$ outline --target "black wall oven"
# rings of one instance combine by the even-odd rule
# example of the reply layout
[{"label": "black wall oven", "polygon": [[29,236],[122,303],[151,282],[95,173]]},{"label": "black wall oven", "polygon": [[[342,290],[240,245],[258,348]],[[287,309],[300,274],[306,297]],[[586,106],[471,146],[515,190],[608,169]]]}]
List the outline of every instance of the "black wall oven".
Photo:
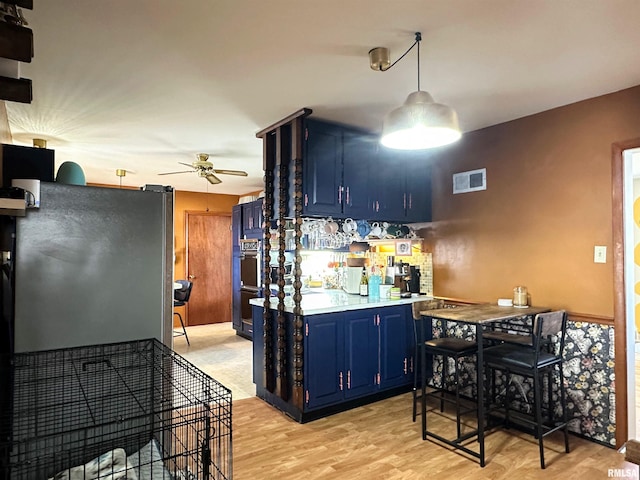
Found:
[{"label": "black wall oven", "polygon": [[256,239],[245,239],[240,241],[240,248],[241,252],[240,263],[240,303],[241,321],[243,324],[243,331],[253,333],[252,322],[252,310],[249,301],[253,298],[257,298],[262,297],[261,276],[261,259],[260,240]]}]

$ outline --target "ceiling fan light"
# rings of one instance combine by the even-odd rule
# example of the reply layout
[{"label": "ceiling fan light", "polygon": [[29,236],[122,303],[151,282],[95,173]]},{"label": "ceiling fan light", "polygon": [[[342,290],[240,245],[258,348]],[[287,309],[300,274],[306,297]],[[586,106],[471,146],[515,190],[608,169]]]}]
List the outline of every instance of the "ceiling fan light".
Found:
[{"label": "ceiling fan light", "polygon": [[456,112],[447,105],[436,103],[428,92],[417,91],[410,94],[402,106],[391,111],[384,119],[381,143],[389,148],[408,150],[414,150],[432,148],[450,144],[461,138],[461,133]]}]

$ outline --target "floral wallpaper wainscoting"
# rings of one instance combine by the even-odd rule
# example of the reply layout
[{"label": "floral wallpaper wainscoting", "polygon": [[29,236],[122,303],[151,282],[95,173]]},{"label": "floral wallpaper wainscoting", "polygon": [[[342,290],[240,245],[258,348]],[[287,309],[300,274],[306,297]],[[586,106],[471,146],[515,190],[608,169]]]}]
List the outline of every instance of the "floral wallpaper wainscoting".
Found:
[{"label": "floral wallpaper wainscoting", "polygon": [[[568,321],[565,341],[563,379],[566,390],[567,413],[570,431],[608,446],[615,446],[616,421],[615,417],[614,330],[611,326],[598,324]],[[508,388],[513,408],[525,413],[531,413],[533,405],[532,380],[514,375],[509,385],[505,386],[500,374],[496,378],[497,397],[502,397]],[[473,338],[475,334],[473,327],[448,321],[445,334],[441,321],[434,320],[432,327],[433,338],[439,338],[443,335],[460,338]],[[476,399],[476,368],[475,359],[462,364],[460,375],[461,395]],[[433,375],[430,385],[440,385],[442,373],[442,357],[436,356],[433,361]],[[449,359],[448,377],[447,385],[454,385],[453,373],[454,369],[453,360]],[[557,405],[559,401],[559,390],[556,382],[552,391],[552,401]],[[530,323],[532,318],[522,317],[517,323]],[[548,398],[545,392],[543,399]],[[497,398],[498,404],[502,400]]]},{"label": "floral wallpaper wainscoting", "polygon": [[570,423],[570,430],[597,441],[615,447],[616,421],[615,417],[614,328],[606,325],[577,322],[569,322],[565,344],[564,378],[567,389],[567,402],[569,418],[574,420]]}]

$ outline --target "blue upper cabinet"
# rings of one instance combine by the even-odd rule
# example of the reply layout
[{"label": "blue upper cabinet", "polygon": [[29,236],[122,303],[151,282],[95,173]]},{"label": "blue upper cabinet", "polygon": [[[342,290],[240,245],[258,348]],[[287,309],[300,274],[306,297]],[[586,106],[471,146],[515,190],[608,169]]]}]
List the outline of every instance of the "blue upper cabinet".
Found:
[{"label": "blue upper cabinet", "polygon": [[343,147],[342,135],[343,131],[339,126],[319,121],[307,120],[305,131],[305,153],[303,167],[303,213],[309,215],[339,215],[342,211],[342,169]]},{"label": "blue upper cabinet", "polygon": [[343,136],[343,177],[342,210],[343,216],[359,219],[371,219],[374,211],[374,199],[377,192],[372,186],[371,181],[374,176],[374,166],[377,141],[375,137],[358,132],[345,130]]},{"label": "blue upper cabinet", "polygon": [[407,164],[407,171],[405,187],[405,218],[407,223],[428,222],[432,220],[431,214],[432,210],[431,183],[431,160],[425,151],[418,151],[416,152],[404,152],[404,158]]},{"label": "blue upper cabinet", "polygon": [[241,204],[242,216],[242,234],[244,238],[254,238],[261,239],[263,235],[262,223],[263,215],[262,209],[263,199],[261,198],[251,202]]},{"label": "blue upper cabinet", "polygon": [[303,216],[327,216],[409,223],[431,221],[431,186],[430,163],[425,154],[392,150],[380,146],[376,136],[354,128],[328,122],[307,118],[304,127],[303,188]]},{"label": "blue upper cabinet", "polygon": [[377,173],[374,183],[374,188],[377,194],[375,201],[375,211],[373,215],[373,220],[379,220],[403,222],[405,218],[405,184],[406,174],[404,165],[398,159],[395,152],[389,150],[384,147],[380,146],[375,157],[375,167],[374,169]]},{"label": "blue upper cabinet", "polygon": [[376,157],[376,170],[378,174],[375,190],[379,193],[375,203],[375,211],[373,219],[410,223],[427,222],[431,221],[431,161],[424,152],[411,152],[390,150],[384,147],[379,147]]}]

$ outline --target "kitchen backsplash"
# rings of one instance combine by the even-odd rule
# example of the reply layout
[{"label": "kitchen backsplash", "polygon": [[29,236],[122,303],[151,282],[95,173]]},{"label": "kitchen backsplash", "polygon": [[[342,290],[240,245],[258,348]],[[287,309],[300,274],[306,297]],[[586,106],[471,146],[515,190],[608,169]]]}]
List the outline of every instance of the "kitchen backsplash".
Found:
[{"label": "kitchen backsplash", "polygon": [[[414,252],[409,256],[396,257],[396,261],[400,259],[405,263],[419,267],[421,275],[420,280],[420,292],[433,296],[433,270],[432,253]],[[368,254],[376,265],[384,265],[386,268],[388,253],[382,253],[372,252]]]},{"label": "kitchen backsplash", "polygon": [[[303,278],[314,278],[318,280],[322,280],[334,273],[336,263],[344,263],[349,255],[345,252],[313,251],[304,251],[302,254],[302,262],[301,266]],[[413,252],[411,256],[404,256],[400,257],[404,263],[408,263],[419,267],[421,275],[420,280],[420,291],[429,295],[433,295],[433,278],[432,253]],[[367,252],[362,254],[367,260],[368,266],[375,265],[386,268],[387,264],[388,253]]]}]

